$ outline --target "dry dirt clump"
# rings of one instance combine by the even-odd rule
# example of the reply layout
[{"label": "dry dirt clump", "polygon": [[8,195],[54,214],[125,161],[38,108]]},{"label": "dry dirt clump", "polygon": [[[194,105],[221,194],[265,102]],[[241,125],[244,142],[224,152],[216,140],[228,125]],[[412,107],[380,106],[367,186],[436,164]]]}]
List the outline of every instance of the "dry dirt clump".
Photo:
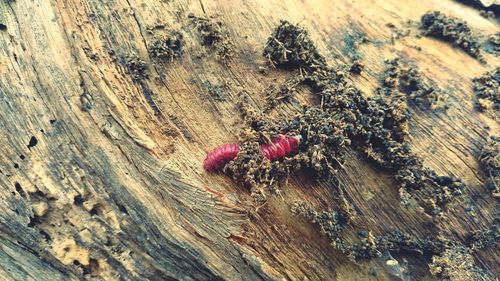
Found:
[{"label": "dry dirt clump", "polygon": [[121,63],[125,68],[127,73],[131,76],[134,81],[140,81],[145,79],[148,77],[147,72],[147,63],[143,60],[136,56],[125,56],[127,57],[123,57],[120,61]]},{"label": "dry dirt clump", "polygon": [[240,94],[241,101],[239,105],[242,116],[245,122],[245,129],[241,131],[240,142],[240,149],[237,158],[227,164],[224,168],[224,172],[229,175],[234,179],[249,187],[255,200],[258,205],[265,203],[267,196],[267,192],[276,192],[278,185],[282,183],[286,177],[288,167],[281,162],[277,161],[271,162],[263,157],[258,146],[262,143],[270,143],[273,137],[279,134],[279,129],[277,124],[274,120],[264,117],[261,112],[257,111],[249,104],[248,97],[245,91]]},{"label": "dry dirt clump", "polygon": [[496,32],[498,33],[493,34],[488,37],[488,44],[490,45],[489,48],[485,49],[488,50],[486,51],[493,54],[497,57],[499,57],[500,55],[500,32]]},{"label": "dry dirt clump", "polygon": [[266,90],[266,106],[265,111],[269,111],[275,108],[278,104],[292,100],[293,95],[297,93],[297,87],[303,82],[303,78],[300,76],[296,76],[286,81],[281,85],[277,86],[273,85]]},{"label": "dry dirt clump", "polygon": [[149,49],[150,56],[161,61],[165,62],[170,61],[177,57],[178,57],[182,54],[182,50],[184,43],[183,34],[177,31],[171,31],[166,35],[162,35],[157,38]]},{"label": "dry dirt clump", "polygon": [[379,94],[391,96],[396,99],[401,99],[415,105],[433,110],[436,109],[447,109],[446,99],[447,101],[447,95],[437,86],[435,82],[424,77],[419,69],[415,66],[403,64],[399,58],[396,58],[391,60],[386,61],[386,67],[381,80],[382,85],[378,90]]},{"label": "dry dirt clump", "polygon": [[473,250],[483,249],[494,246],[498,248],[500,241],[500,217],[498,213],[497,213],[492,223],[489,228],[484,229],[477,231],[469,237],[468,242],[469,247]]},{"label": "dry dirt clump", "polygon": [[263,53],[265,57],[269,59],[272,64],[280,67],[289,68],[305,67],[325,64],[325,59],[320,55],[306,30],[285,20],[281,20],[279,25],[268,40]]},{"label": "dry dirt clump", "polygon": [[[318,52],[305,30],[282,20],[276,30],[269,39],[264,51],[265,55],[277,66],[289,68],[300,68],[304,70],[298,81],[302,84],[310,86],[316,93],[320,105],[306,107],[293,118],[277,122],[247,107],[243,107],[247,130],[242,140],[263,143],[269,143],[274,134],[285,133],[300,134],[303,139],[297,152],[281,161],[270,162],[264,159],[254,165],[243,165],[239,162],[246,157],[243,149],[235,161],[229,164],[231,174],[237,175],[239,179],[247,179],[253,186],[263,184],[266,189],[283,181],[290,171],[303,167],[314,172],[322,178],[335,179],[336,172],[341,168],[344,161],[343,156],[346,147],[354,143],[352,147],[360,150],[377,165],[392,172],[401,183],[401,199],[406,204],[413,198],[423,205],[425,211],[435,216],[441,215],[446,204],[455,196],[460,195],[465,185],[457,178],[438,175],[433,171],[424,167],[421,160],[412,153],[406,139],[408,132],[408,114],[402,101],[387,101],[379,96],[367,97],[349,81],[345,64],[335,68],[327,66],[324,59]],[[252,153],[259,153],[255,148]],[[276,185],[270,189],[275,190]]]},{"label": "dry dirt clump", "polygon": [[327,236],[331,241],[331,245],[336,249],[347,255],[352,261],[357,262],[368,260],[386,255],[390,252],[394,253],[402,251],[433,255],[441,253],[444,248],[444,242],[434,237],[417,238],[415,236],[398,231],[394,231],[384,235],[377,236],[366,230],[358,228],[357,230],[358,238],[347,238],[348,227],[347,229],[348,218],[344,217],[341,212],[333,211],[317,211],[304,202],[296,202],[291,205],[291,210],[294,215],[303,217],[320,227],[321,233]]},{"label": "dry dirt clump", "polygon": [[191,13],[188,17],[195,26],[195,27],[200,34],[202,44],[215,52],[217,58],[224,62],[225,62],[233,56],[233,52],[234,44],[230,38],[228,32],[225,27],[222,21],[218,20],[218,16],[202,17],[198,17],[192,14]]},{"label": "dry dirt clump", "polygon": [[364,64],[360,62],[362,61],[356,60],[354,60],[351,66],[349,71],[354,74],[360,74],[364,69]]},{"label": "dry dirt clump", "polygon": [[304,202],[295,202],[291,207],[292,213],[297,216],[302,216],[320,227],[321,233],[330,238],[332,246],[348,256],[352,261],[357,262],[381,257],[393,262],[391,254],[404,252],[421,255],[430,261],[429,265],[431,273],[442,280],[493,280],[491,275],[476,265],[472,254],[478,250],[498,245],[500,236],[500,219],[496,219],[489,228],[478,231],[469,237],[466,243],[448,239],[448,235],[441,234],[423,237],[418,237],[414,235],[396,230],[383,235],[375,235],[371,232],[354,226],[351,230],[356,230],[358,238],[349,237],[348,233],[350,229],[347,225],[346,219],[341,213],[334,211],[317,211]]},{"label": "dry dirt clump", "polygon": [[496,110],[500,109],[500,95],[499,91],[500,81],[500,67],[497,67],[496,69],[486,73],[483,76],[473,79],[474,86],[474,90],[478,99],[478,108],[481,112],[492,108]]},{"label": "dry dirt clump", "polygon": [[[315,107],[305,108],[303,112],[291,119],[278,121],[265,116],[248,105],[248,102],[244,98],[240,105],[246,128],[241,133],[241,147],[237,158],[226,165],[224,171],[238,181],[242,182],[250,188],[254,197],[259,204],[265,202],[268,192],[272,193],[279,192],[278,186],[282,185],[292,171],[304,168],[324,178],[335,174],[344,161],[343,150],[350,142],[343,132],[342,123]],[[262,157],[259,148],[260,143],[270,143],[273,138],[282,133],[303,136],[298,150],[281,161],[270,161]],[[344,213],[348,216],[354,216],[354,212],[340,193],[339,195]]]},{"label": "dry dirt clump", "polygon": [[500,199],[500,138],[493,136],[489,142],[484,146],[479,157],[479,160],[488,178],[487,188],[491,191],[494,198]]},{"label": "dry dirt clump", "polygon": [[[281,21],[275,32],[270,37],[263,53],[274,66],[299,70],[296,79],[287,80],[280,96],[285,96],[300,84],[312,88],[317,105],[306,106],[292,118],[270,118],[251,105],[249,99],[241,98],[240,109],[245,122],[241,134],[241,148],[237,157],[223,168],[227,174],[249,186],[258,203],[264,204],[267,192],[277,192],[280,185],[285,182],[291,172],[299,169],[314,173],[316,177],[327,181],[340,198],[336,210],[316,211],[305,203],[297,202],[291,206],[292,213],[303,216],[318,226],[324,234],[330,238],[334,247],[348,256],[351,260],[358,261],[381,257],[390,258],[390,252],[410,252],[422,254],[426,257],[436,256],[433,266],[436,275],[446,277],[449,269],[458,264],[460,257],[469,258],[473,249],[489,245],[495,238],[492,230],[483,231],[471,238],[471,243],[466,245],[435,236],[423,237],[397,231],[378,236],[358,228],[355,209],[347,199],[337,177],[337,171],[343,168],[345,152],[348,147],[359,150],[374,164],[392,173],[400,183],[401,200],[405,203],[416,200],[429,215],[443,216],[445,206],[456,196],[461,194],[466,185],[459,179],[451,176],[442,176],[424,166],[423,161],[412,152],[407,141],[409,113],[406,109],[406,102],[400,99],[386,99],[381,95],[366,97],[349,79],[349,69],[343,64],[337,67],[328,66],[325,59],[320,55],[305,30],[286,21]],[[285,133],[302,136],[298,150],[279,161],[270,161],[261,156],[258,144],[269,143],[274,136]],[[402,75],[400,67],[396,65],[394,78],[398,81],[393,84],[388,80],[391,89],[412,92],[427,89],[419,71],[404,70]],[[441,254],[447,250],[451,251],[459,247],[464,247],[464,255],[451,255],[444,257],[450,260],[446,266]],[[482,273],[467,259],[467,266],[464,270],[464,274]],[[355,229],[358,233],[358,239],[346,232]],[[438,267],[445,268],[439,272]]]},{"label": "dry dirt clump", "polygon": [[489,275],[476,265],[470,249],[461,245],[453,245],[446,248],[442,254],[433,256],[432,262],[429,266],[430,272],[441,280],[460,281],[485,281],[494,280],[493,276]]},{"label": "dry dirt clump", "polygon": [[344,229],[346,224],[346,219],[341,217],[343,216],[335,211],[317,211],[315,210],[305,202],[296,202],[291,205],[291,209],[292,213],[296,216],[302,216],[304,217],[313,223],[318,225],[322,234],[326,235],[331,241],[333,247],[340,250],[344,252],[348,251],[348,246],[346,242],[339,236]]},{"label": "dry dirt clump", "polygon": [[433,11],[427,13],[422,16],[421,21],[422,26],[425,30],[424,35],[432,36],[440,38],[444,40],[452,42],[466,51],[469,55],[482,61],[483,59],[480,50],[480,43],[468,26],[466,22],[456,18],[447,16],[438,11]]}]

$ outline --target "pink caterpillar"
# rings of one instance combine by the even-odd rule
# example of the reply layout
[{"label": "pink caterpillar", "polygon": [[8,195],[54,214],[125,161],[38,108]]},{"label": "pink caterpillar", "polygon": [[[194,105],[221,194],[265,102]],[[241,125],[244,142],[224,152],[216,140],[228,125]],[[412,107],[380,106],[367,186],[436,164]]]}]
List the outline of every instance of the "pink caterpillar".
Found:
[{"label": "pink caterpillar", "polygon": [[[276,160],[281,159],[292,152],[297,149],[301,140],[301,136],[290,136],[280,135],[270,144],[260,144],[260,151],[264,157],[270,160]],[[209,172],[217,170],[221,168],[230,161],[236,158],[240,148],[239,144],[224,144],[218,147],[217,147],[208,153],[204,161],[204,169]]]}]

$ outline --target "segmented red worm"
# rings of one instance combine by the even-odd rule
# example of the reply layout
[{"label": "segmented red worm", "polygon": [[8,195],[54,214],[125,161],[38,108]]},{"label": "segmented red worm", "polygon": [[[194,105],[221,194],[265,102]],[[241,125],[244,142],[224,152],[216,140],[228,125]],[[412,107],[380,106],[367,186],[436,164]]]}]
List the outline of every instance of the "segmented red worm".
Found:
[{"label": "segmented red worm", "polygon": [[238,153],[240,148],[239,144],[224,144],[218,147],[217,147],[208,153],[204,161],[204,169],[209,172],[217,170],[236,157]]},{"label": "segmented red worm", "polygon": [[[270,160],[276,160],[281,159],[292,152],[297,149],[301,139],[301,135],[295,136],[288,136],[280,135],[270,144],[260,144],[260,151],[264,157]],[[217,170],[223,167],[227,163],[237,157],[240,148],[239,144],[224,144],[218,147],[217,147],[208,153],[204,161],[204,169],[209,172]]]},{"label": "segmented red worm", "polygon": [[274,140],[271,144],[260,144],[260,150],[264,157],[270,160],[274,160],[281,159],[288,155],[298,147],[301,137],[299,136],[289,136],[279,135],[279,137]]}]

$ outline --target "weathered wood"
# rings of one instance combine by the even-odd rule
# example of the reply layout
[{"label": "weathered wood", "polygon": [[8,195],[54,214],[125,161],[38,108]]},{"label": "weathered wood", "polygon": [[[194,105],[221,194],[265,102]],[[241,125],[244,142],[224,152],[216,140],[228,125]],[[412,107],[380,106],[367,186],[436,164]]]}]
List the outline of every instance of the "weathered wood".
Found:
[{"label": "weathered wood", "polygon": [[[258,67],[266,62],[262,55],[263,45],[281,18],[299,23],[309,31],[322,54],[334,65],[336,58],[346,62],[355,54],[365,65],[365,71],[352,80],[369,96],[377,86],[384,60],[399,56],[415,61],[425,74],[452,93],[449,111],[433,113],[411,109],[411,146],[431,169],[462,178],[469,186],[462,202],[457,202],[449,212],[449,220],[439,226],[461,239],[473,231],[487,227],[493,219],[497,204],[484,188],[485,178],[476,159],[488,136],[500,133],[498,123],[490,117],[475,110],[471,79],[500,64],[498,58],[486,53],[487,66],[445,42],[430,38],[419,38],[415,23],[407,24],[408,20],[419,21],[421,15],[432,9],[467,20],[473,30],[484,38],[498,31],[498,23],[480,16],[479,11],[455,1],[399,1],[395,0],[325,1],[193,1],[79,0],[35,1],[1,1],[6,30],[0,31],[0,169],[0,275],[7,279],[63,280],[85,278],[108,279],[170,279],[203,280],[213,279],[252,280],[269,279],[358,280],[371,278],[381,280],[396,278],[384,266],[382,259],[356,265],[332,248],[314,225],[291,214],[290,204],[299,199],[322,209],[334,207],[334,194],[327,183],[317,182],[303,174],[293,175],[280,196],[272,196],[266,206],[256,211],[249,191],[222,175],[204,173],[201,164],[206,152],[222,143],[236,141],[242,122],[237,109],[237,93],[244,88],[259,107],[264,107],[264,90],[273,83],[284,81],[292,73],[273,69],[266,75],[259,74]],[[356,152],[352,151],[341,177],[348,198],[359,212],[357,223],[377,234],[399,229],[421,235],[436,234],[437,230],[414,209],[405,209],[399,203],[397,185],[390,175],[375,168]],[[235,55],[226,65],[214,59],[213,53],[200,43],[199,34],[187,16],[192,13],[198,16],[219,14],[234,44]],[[158,36],[171,29],[180,30],[186,40],[182,56],[164,64],[150,58],[148,50]],[[484,249],[475,255],[478,264],[498,277],[500,257],[493,249]],[[294,115],[302,105],[314,103],[308,89],[302,89],[294,101],[279,108],[276,114]],[[135,80],[123,62],[134,56],[145,62],[147,79]],[[426,259],[417,257],[410,260],[416,280],[429,276]],[[390,44],[391,32],[388,22],[403,30],[410,29],[412,34]],[[379,43],[362,44],[358,49],[348,48],[349,39],[361,34]],[[221,86],[223,96],[213,95],[207,85]],[[471,204],[476,207],[471,214],[463,209]],[[376,277],[369,275],[372,267],[378,272]]]}]

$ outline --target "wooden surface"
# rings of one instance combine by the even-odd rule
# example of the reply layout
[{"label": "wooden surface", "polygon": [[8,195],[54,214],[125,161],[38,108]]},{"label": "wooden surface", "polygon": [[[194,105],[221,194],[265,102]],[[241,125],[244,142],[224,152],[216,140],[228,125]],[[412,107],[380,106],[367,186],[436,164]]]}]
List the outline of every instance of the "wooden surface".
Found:
[{"label": "wooden surface", "polygon": [[[334,208],[333,192],[329,186],[300,174],[292,175],[281,196],[274,196],[257,213],[249,191],[223,175],[204,173],[201,164],[207,152],[219,144],[236,141],[242,124],[237,107],[237,92],[249,90],[253,101],[264,108],[264,89],[291,76],[290,72],[271,69],[268,75],[259,74],[258,67],[266,63],[262,55],[263,45],[281,18],[298,23],[309,31],[319,50],[332,64],[358,56],[366,67],[364,72],[352,80],[368,95],[374,92],[386,60],[398,56],[415,61],[425,75],[450,92],[450,109],[446,112],[430,112],[412,109],[410,132],[412,148],[431,169],[462,178],[469,186],[462,201],[456,202],[441,227],[460,239],[491,224],[497,204],[483,186],[486,179],[475,158],[490,134],[499,134],[498,122],[474,109],[475,96],[472,90],[472,79],[499,65],[499,59],[485,53],[487,65],[482,64],[461,50],[439,40],[417,37],[416,23],[425,12],[436,9],[468,21],[472,29],[483,39],[498,31],[498,22],[480,16],[479,11],[451,0],[419,1],[380,0],[340,1],[206,1],[67,0],[41,1],[1,1],[7,30],[0,31],[0,274],[5,279],[61,280],[85,278],[108,279],[196,279],[269,280],[274,279],[309,280],[397,280],[380,259],[355,265],[334,249],[313,224],[291,214],[290,205],[297,200],[307,201],[319,209]],[[357,224],[379,235],[397,229],[420,235],[437,233],[415,210],[400,207],[396,182],[389,175],[375,168],[355,151],[350,151],[345,171],[340,175],[348,196],[359,213]],[[214,59],[213,54],[200,44],[199,35],[187,17],[190,12],[198,16],[219,14],[234,44],[235,56],[226,65]],[[166,63],[155,62],[148,55],[148,47],[167,29],[181,30],[186,42],[182,56]],[[120,63],[120,58],[136,56],[145,61],[149,78],[138,84]],[[475,253],[476,263],[498,277],[500,257],[492,248]],[[313,103],[308,89],[302,87],[293,102],[280,106],[274,114],[292,115],[300,110],[301,105]],[[425,258],[411,258],[410,268],[416,279],[430,278]],[[411,29],[410,36],[390,42],[392,32],[388,22],[403,30]],[[345,45],[362,34],[376,43],[361,44],[357,51]],[[213,95],[207,85],[220,86],[224,99]],[[469,205],[475,206],[472,212],[463,211]],[[152,28],[159,24],[165,25],[166,29]],[[28,146],[33,136],[37,145]],[[370,269],[376,269],[377,276],[370,275]]]}]

